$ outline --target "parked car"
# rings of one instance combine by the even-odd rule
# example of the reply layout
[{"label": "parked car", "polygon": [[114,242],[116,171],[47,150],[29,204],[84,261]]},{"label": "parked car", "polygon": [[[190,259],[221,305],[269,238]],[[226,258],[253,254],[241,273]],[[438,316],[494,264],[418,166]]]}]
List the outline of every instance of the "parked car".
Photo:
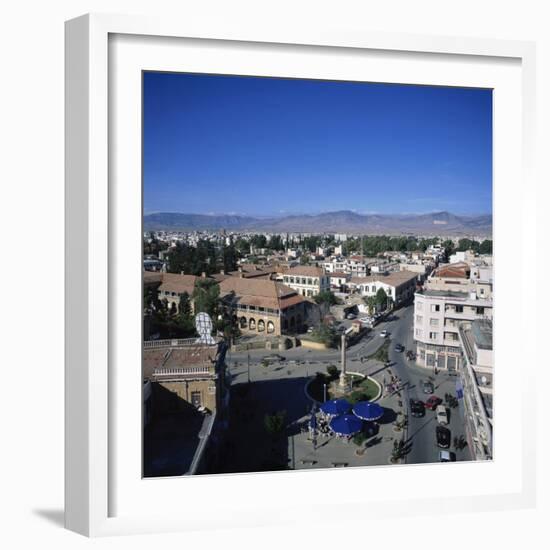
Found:
[{"label": "parked car", "polygon": [[352,313],[348,313],[346,317],[348,320],[352,320],[356,318],[356,315]]},{"label": "parked car", "polygon": [[425,403],[425,407],[430,410],[435,410],[437,406],[441,404],[442,403],[442,399],[434,395],[431,395],[427,400]]},{"label": "parked car", "polygon": [[406,358],[409,360],[413,360],[415,359],[415,355],[413,351],[411,350],[407,350],[406,354]]},{"label": "parked car", "polygon": [[384,329],[380,333],[380,337],[385,338],[388,336],[388,331]]},{"label": "parked car", "polygon": [[410,399],[410,414],[414,417],[421,417],[425,415],[425,407],[424,403],[420,400],[412,399]]},{"label": "parked car", "polygon": [[434,386],[432,382],[428,381],[424,381],[426,382],[423,382],[423,393],[428,394],[433,394],[434,390]]},{"label": "parked car", "polygon": [[439,425],[436,428],[436,436],[437,446],[445,449],[449,448],[451,440],[451,433],[449,429],[443,426]]},{"label": "parked car", "polygon": [[400,353],[404,351],[405,347],[400,344],[396,344],[394,349],[395,351]]},{"label": "parked car", "polygon": [[313,327],[309,327],[307,330],[307,333],[312,333],[314,329]]},{"label": "parked car", "polygon": [[439,461],[442,462],[453,462],[457,459],[455,453],[446,450],[442,450],[440,451],[439,452]]},{"label": "parked car", "polygon": [[449,422],[448,413],[447,408],[443,405],[437,405],[436,410],[436,418],[438,423],[441,424],[447,425]]}]

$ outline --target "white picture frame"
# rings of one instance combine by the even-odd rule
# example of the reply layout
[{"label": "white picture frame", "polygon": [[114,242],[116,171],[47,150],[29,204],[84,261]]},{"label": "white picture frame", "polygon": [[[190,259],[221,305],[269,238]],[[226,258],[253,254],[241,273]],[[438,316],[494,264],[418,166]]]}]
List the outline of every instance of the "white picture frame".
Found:
[{"label": "white picture frame", "polygon": [[[229,29],[167,19],[111,15],[88,15],[66,22],[66,453],[66,528],[89,536],[187,530],[221,526],[317,521],[312,511],[297,505],[316,499],[320,479],[330,476],[336,487],[361,487],[365,481],[386,476],[391,467],[374,469],[188,477],[184,479],[143,480],[137,475],[141,456],[134,456],[141,435],[134,430],[141,422],[140,363],[125,344],[133,342],[141,324],[141,314],[131,316],[128,330],[117,312],[130,304],[141,278],[141,226],[136,215],[141,215],[140,164],[135,154],[141,138],[139,114],[140,89],[134,87],[140,70],[184,70],[179,63],[196,72],[241,70],[240,74],[314,77],[325,73],[343,79],[356,74],[359,79],[447,85],[474,85],[495,87],[495,119],[495,356],[497,365],[503,365],[496,402],[513,397],[506,372],[522,357],[522,384],[517,385],[521,414],[514,419],[504,407],[497,412],[495,460],[487,464],[473,463],[452,465],[452,469],[429,465],[393,467],[391,491],[347,492],[343,502],[350,504],[349,519],[358,519],[368,509],[370,518],[408,513],[414,503],[430,508],[430,513],[530,507],[535,500],[535,432],[528,419],[534,415],[534,403],[527,399],[526,389],[536,381],[532,352],[525,343],[509,351],[497,343],[509,341],[505,303],[508,284],[522,284],[524,305],[535,299],[534,290],[523,284],[527,270],[511,275],[504,270],[506,251],[514,249],[520,262],[527,261],[534,245],[527,237],[536,221],[526,216],[533,206],[535,187],[532,176],[535,105],[535,49],[533,43],[483,39],[393,34],[328,29],[292,31],[274,27]],[[427,472],[436,488],[449,483],[450,472],[458,481],[448,493],[421,494]],[[194,497],[183,501],[194,505],[172,512],[182,483]],[[505,221],[511,208],[521,203],[520,232]],[[129,357],[125,367],[136,368],[136,379],[123,388],[128,372],[121,365],[121,353]],[[528,308],[520,304],[517,331],[528,326]],[[131,269],[136,270],[128,285],[120,285]],[[518,199],[514,186],[521,180],[522,196]],[[215,503],[200,494],[216,494]],[[116,97],[123,92],[125,99],[123,107]],[[288,499],[289,490],[301,496]]]}]

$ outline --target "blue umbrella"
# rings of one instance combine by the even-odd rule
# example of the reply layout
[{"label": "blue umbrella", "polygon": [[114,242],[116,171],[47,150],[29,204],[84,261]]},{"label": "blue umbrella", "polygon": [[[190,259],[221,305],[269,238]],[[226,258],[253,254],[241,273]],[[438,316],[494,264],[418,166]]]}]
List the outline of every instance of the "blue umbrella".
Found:
[{"label": "blue umbrella", "polygon": [[351,409],[351,404],[345,399],[341,398],[325,402],[320,406],[320,410],[324,413],[328,415],[338,415],[347,413]]},{"label": "blue umbrella", "polygon": [[371,402],[366,401],[362,401],[355,404],[353,408],[353,413],[358,417],[364,420],[371,421],[378,420],[383,416],[384,412],[383,408],[379,404]]},{"label": "blue umbrella", "polygon": [[342,435],[349,436],[361,431],[362,427],[362,421],[355,416],[351,415],[341,415],[333,418],[330,424],[331,429],[337,434]]}]

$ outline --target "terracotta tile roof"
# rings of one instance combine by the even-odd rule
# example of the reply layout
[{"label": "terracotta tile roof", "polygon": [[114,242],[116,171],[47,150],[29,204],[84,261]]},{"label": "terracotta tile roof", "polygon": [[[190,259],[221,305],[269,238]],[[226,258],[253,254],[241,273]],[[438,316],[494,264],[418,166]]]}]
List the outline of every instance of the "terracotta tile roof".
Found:
[{"label": "terracotta tile roof", "polygon": [[279,272],[289,275],[294,275],[310,277],[319,277],[325,274],[324,269],[320,267],[312,266],[307,266],[297,266],[289,268],[285,270]]},{"label": "terracotta tile roof", "polygon": [[155,272],[145,271],[143,273],[143,279],[144,285],[152,285],[159,284],[163,281],[162,280],[163,273],[159,272]]},{"label": "terracotta tile roof", "polygon": [[467,263],[463,262],[458,262],[451,264],[446,264],[439,267],[434,271],[434,276],[437,277],[462,278],[469,278],[470,267]]},{"label": "terracotta tile roof", "polygon": [[282,309],[291,305],[288,299],[296,297],[300,299],[296,303],[304,300],[303,296],[298,296],[295,290],[274,281],[254,278],[248,278],[230,277],[220,283],[220,296],[227,297],[232,294],[235,295],[231,302],[275,309]]},{"label": "terracotta tile roof", "polygon": [[186,292],[190,295],[193,293],[196,281],[199,277],[192,275],[186,275],[167,273],[163,273],[162,282],[158,290],[164,291],[175,292],[177,295]]},{"label": "terracotta tile roof", "polygon": [[417,278],[419,274],[404,270],[406,271],[392,272],[387,275],[379,274],[372,275],[365,277],[354,277],[350,280],[352,284],[366,284],[374,282],[381,282],[392,286],[397,287],[410,281]]}]

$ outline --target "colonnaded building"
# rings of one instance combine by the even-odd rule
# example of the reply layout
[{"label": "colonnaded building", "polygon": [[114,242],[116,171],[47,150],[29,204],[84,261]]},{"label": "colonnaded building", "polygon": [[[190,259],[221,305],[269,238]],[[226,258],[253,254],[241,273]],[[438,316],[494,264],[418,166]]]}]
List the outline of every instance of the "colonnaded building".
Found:
[{"label": "colonnaded building", "polygon": [[286,334],[294,334],[302,331],[306,321],[306,309],[308,301],[295,290],[276,281],[235,277],[229,277],[220,282],[220,295],[226,313],[239,327],[244,334],[254,334],[266,336],[280,336]]}]

